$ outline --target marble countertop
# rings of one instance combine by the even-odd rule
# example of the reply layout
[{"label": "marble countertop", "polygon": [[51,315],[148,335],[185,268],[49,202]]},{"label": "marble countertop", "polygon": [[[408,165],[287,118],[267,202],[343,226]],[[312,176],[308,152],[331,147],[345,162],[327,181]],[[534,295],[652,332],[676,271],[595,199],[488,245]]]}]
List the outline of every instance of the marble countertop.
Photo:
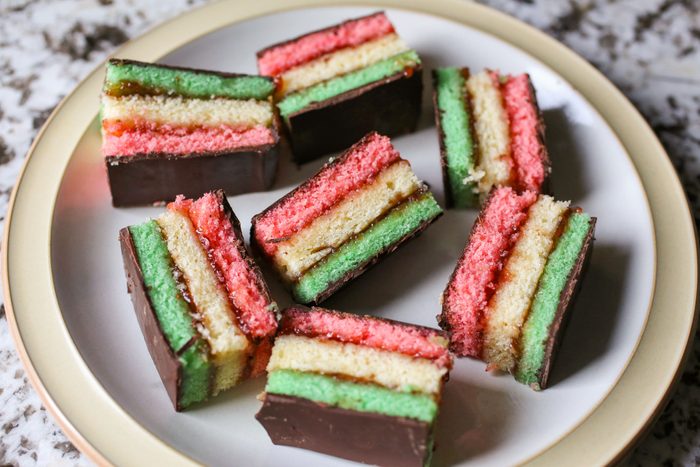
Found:
[{"label": "marble countertop", "polygon": [[[561,41],[585,57],[615,83],[642,112],[664,145],[677,169],[698,222],[700,217],[700,2],[693,0],[580,0],[565,2],[545,0],[479,0],[484,3],[526,21]],[[24,156],[36,133],[60,99],[121,43],[163,20],[201,4],[202,0],[17,0],[3,0],[0,4],[0,224],[4,220],[10,193]],[[90,461],[69,442],[44,408],[28,381],[9,334],[4,308],[0,306],[0,465],[89,465]],[[696,339],[688,363],[673,397],[655,425],[625,462],[634,465],[700,465],[700,340]]]}]

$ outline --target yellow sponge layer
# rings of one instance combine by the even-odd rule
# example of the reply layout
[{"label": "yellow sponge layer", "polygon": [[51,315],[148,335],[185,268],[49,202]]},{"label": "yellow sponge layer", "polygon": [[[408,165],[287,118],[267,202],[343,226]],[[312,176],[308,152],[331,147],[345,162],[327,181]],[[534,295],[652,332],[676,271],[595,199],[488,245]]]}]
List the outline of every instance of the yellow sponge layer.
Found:
[{"label": "yellow sponge layer", "polygon": [[249,351],[249,341],[232,319],[234,315],[226,294],[222,289],[213,269],[188,217],[178,212],[167,210],[157,220],[165,238],[168,250],[176,266],[180,270],[187,285],[193,301],[200,316],[196,316],[198,323],[197,329],[209,344],[217,371],[212,392],[215,394],[234,385],[240,379],[246,364]]},{"label": "yellow sponge layer", "polygon": [[471,101],[478,154],[478,164],[476,172],[482,175],[478,181],[480,193],[488,193],[492,187],[506,184],[510,180],[511,172],[510,139],[508,118],[503,103],[500,88],[496,86],[488,71],[484,70],[477,74],[471,75],[466,82],[467,91]]},{"label": "yellow sponge layer", "polygon": [[363,68],[410,49],[397,34],[389,34],[372,41],[367,42],[356,47],[349,47],[320,57],[303,65],[294,68],[282,74],[282,96],[344,74]]},{"label": "yellow sponge layer", "polygon": [[485,310],[486,324],[483,352],[483,358],[493,368],[512,372],[519,357],[516,346],[539,280],[554,242],[554,237],[568,207],[569,202],[558,202],[549,196],[540,196],[537,202],[530,207],[527,220],[521,229],[520,235],[501,273],[501,278],[497,290]]},{"label": "yellow sponge layer", "polygon": [[247,128],[259,125],[269,126],[272,122],[273,114],[272,102],[267,101],[222,99],[224,98],[205,99],[185,98],[177,96],[153,95],[131,95],[120,97],[102,95],[102,120],[120,120],[125,122],[137,120],[145,120],[161,124],[168,124],[182,126],[210,126],[214,127],[224,125]]},{"label": "yellow sponge layer", "polygon": [[283,335],[276,339],[267,369],[268,372],[283,369],[324,374],[346,376],[359,380],[372,382],[389,388],[407,392],[418,392],[437,395],[441,389],[442,381],[447,369],[438,367],[435,363],[427,359],[410,357],[406,355],[354,344],[314,339],[295,335]]},{"label": "yellow sponge layer", "polygon": [[364,230],[378,217],[409,196],[419,188],[420,184],[407,161],[399,161],[386,168],[369,184],[350,195],[288,240],[279,244],[274,260],[281,274],[289,281],[296,281],[305,271],[353,236]]}]

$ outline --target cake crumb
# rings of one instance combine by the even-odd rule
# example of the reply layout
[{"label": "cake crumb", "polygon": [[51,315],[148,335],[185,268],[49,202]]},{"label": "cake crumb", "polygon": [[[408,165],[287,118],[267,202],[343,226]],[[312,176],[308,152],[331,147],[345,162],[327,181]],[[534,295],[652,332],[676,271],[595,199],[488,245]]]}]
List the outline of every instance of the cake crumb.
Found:
[{"label": "cake crumb", "polygon": [[485,172],[482,170],[476,170],[471,172],[468,176],[463,179],[463,184],[467,185],[476,182],[480,181],[485,175]]}]

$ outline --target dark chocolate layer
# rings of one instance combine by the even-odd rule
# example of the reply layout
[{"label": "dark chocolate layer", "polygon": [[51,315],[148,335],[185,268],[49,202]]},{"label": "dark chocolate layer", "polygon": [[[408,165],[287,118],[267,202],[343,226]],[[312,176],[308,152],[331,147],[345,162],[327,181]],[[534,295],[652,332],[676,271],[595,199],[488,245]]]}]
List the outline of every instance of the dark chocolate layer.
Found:
[{"label": "dark chocolate layer", "polygon": [[359,412],[338,408],[296,397],[273,394],[265,394],[262,407],[255,417],[263,425],[274,444],[303,448],[359,462],[383,466],[407,467],[411,466],[422,467],[432,450],[432,427],[428,423],[405,418],[365,412]]},{"label": "dark chocolate layer", "polygon": [[168,395],[176,410],[181,410],[179,403],[179,390],[181,379],[181,365],[161,329],[156,315],[148,296],[134,244],[128,228],[122,228],[119,233],[119,237],[127,282],[127,286],[145,342]]},{"label": "dark chocolate layer", "polygon": [[121,157],[110,156],[105,159],[114,207],[151,204],[172,201],[178,193],[194,199],[213,189],[221,188],[229,195],[265,190],[271,187],[277,170],[279,143],[253,148],[245,148],[236,152],[182,155],[158,154],[144,154]]},{"label": "dark chocolate layer", "polygon": [[594,232],[597,218],[591,218],[589,230],[585,239],[577,260],[569,275],[566,285],[562,291],[556,313],[553,321],[549,329],[549,334],[546,345],[544,361],[539,371],[538,378],[539,389],[543,390],[547,387],[550,374],[559,348],[561,344],[563,335],[570,319],[570,310],[580,289],[583,278],[591,257],[593,248]]},{"label": "dark chocolate layer", "polygon": [[294,160],[298,163],[304,163],[326,154],[346,148],[372,130],[388,136],[393,136],[414,131],[420,115],[422,90],[422,68],[420,64],[411,69],[338,95],[326,100],[314,103],[291,115],[286,120],[286,125],[293,152]]}]

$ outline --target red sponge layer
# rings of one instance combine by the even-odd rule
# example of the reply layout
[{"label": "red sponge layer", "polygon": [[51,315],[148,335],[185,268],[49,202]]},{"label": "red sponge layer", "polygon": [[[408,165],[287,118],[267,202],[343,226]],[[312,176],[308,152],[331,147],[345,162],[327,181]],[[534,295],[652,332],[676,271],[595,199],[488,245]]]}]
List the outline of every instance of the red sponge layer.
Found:
[{"label": "red sponge layer", "polygon": [[314,219],[343,199],[346,195],[371,181],[383,168],[400,159],[400,155],[392,145],[390,139],[375,132],[367,135],[338,158],[325,166],[313,177],[276,203],[253,220],[253,233],[258,244],[271,256],[275,253],[277,243],[302,229]]},{"label": "red sponge layer", "polygon": [[290,308],[284,311],[280,325],[280,334],[295,334],[313,338],[329,339],[341,342],[371,347],[382,350],[401,353],[412,357],[429,359],[443,367],[452,367],[452,359],[446,346],[446,335],[441,331],[391,320],[340,312],[316,307],[310,309],[302,308]]},{"label": "red sponge layer", "polygon": [[208,193],[196,200],[186,199],[182,196],[178,196],[175,202],[169,204],[168,208],[186,213],[192,222],[212,262],[222,278],[230,298],[236,310],[239,324],[247,335],[257,338],[271,337],[275,333],[277,326],[274,313],[271,309],[271,303],[260,279],[252,269],[254,267],[244,255],[245,249],[243,239],[234,229],[232,222],[224,208],[222,201],[216,193]]},{"label": "red sponge layer", "polygon": [[457,355],[480,358],[481,354],[484,327],[483,312],[495,289],[497,277],[502,268],[507,255],[517,238],[520,227],[527,218],[527,209],[537,200],[537,194],[533,192],[525,192],[519,196],[511,187],[497,188],[491,193],[474,226],[465,249],[443,295],[443,311],[440,317],[440,325],[451,332],[451,348]]},{"label": "red sponge layer", "polygon": [[506,110],[510,123],[511,147],[512,155],[518,182],[518,189],[540,191],[546,174],[547,157],[541,134],[541,126],[534,94],[528,75],[522,74],[517,76],[509,76],[503,85],[502,90]]},{"label": "red sponge layer", "polygon": [[372,15],[347,21],[336,26],[310,33],[287,42],[272,46],[258,53],[258,67],[261,74],[268,76],[276,76],[292,68],[303,64],[314,59],[342,48],[352,47],[394,32],[393,26],[384,13],[380,12]]},{"label": "red sponge layer", "polygon": [[189,154],[216,153],[236,150],[243,148],[274,144],[275,138],[270,128],[261,125],[252,128],[244,129],[223,125],[216,127],[185,127],[170,125],[157,125],[153,123],[146,124],[135,127],[112,121],[103,121],[103,128],[104,133],[102,151],[105,156],[132,156],[138,154],[160,153],[182,155]]}]

